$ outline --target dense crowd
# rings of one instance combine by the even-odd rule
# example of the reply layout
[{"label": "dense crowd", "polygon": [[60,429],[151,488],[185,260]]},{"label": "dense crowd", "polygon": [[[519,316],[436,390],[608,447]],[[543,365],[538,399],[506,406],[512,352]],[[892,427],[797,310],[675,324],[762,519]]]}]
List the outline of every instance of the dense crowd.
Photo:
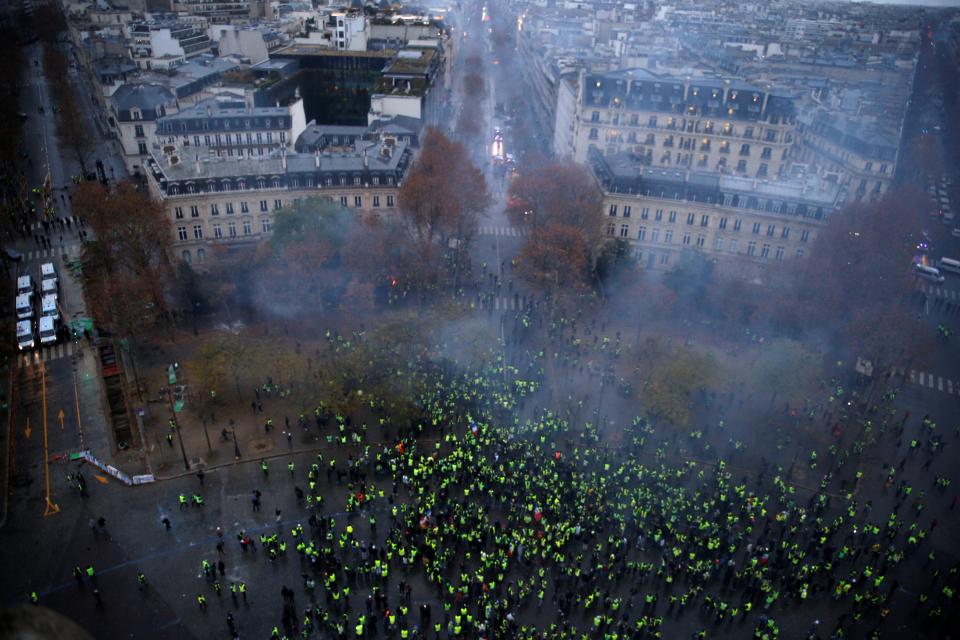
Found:
[{"label": "dense crowd", "polygon": [[[597,329],[542,315],[555,349],[492,349],[485,365],[464,366],[419,355],[398,361],[385,373],[418,388],[417,416],[399,423],[389,404],[359,384],[349,390],[363,403],[355,415],[344,415],[322,400],[299,416],[300,428],[317,431],[325,445],[305,470],[289,462],[285,474],[303,512],[288,529],[276,511],[277,531],[253,536],[242,530],[233,532],[243,553],[267,563],[299,562],[305,601],[284,585],[282,611],[277,611],[272,638],[601,638],[750,637],[768,639],[805,632],[808,638],[893,637],[890,615],[938,638],[957,621],[952,603],[960,578],[955,559],[939,559],[928,539],[939,522],[924,510],[932,500],[945,500],[950,480],[937,474],[927,488],[900,479],[907,465],[928,469],[946,445],[928,416],[915,425],[892,410],[892,392],[858,414],[841,414],[843,387],[825,385],[822,407],[829,423],[855,433],[804,459],[805,488],[793,484],[794,467],[775,452],[749,473],[705,446],[696,460],[677,444],[734,429],[723,420],[683,434],[638,414],[618,435],[603,432],[588,392],[545,389],[547,370],[582,372],[582,360],[610,363],[620,356],[620,337],[590,339]],[[247,601],[247,584],[224,581],[223,564],[202,560],[209,591],[195,596],[204,611],[209,597]],[[330,354],[354,350],[363,340],[362,332],[350,336],[326,335]],[[289,390],[268,380],[256,393],[255,406],[268,397],[289,397]],[[863,465],[867,453],[896,450],[899,461]],[[514,338],[521,339],[534,309],[517,311]],[[180,495],[180,509],[202,508],[203,497]],[[240,634],[231,612],[226,623],[235,638]],[[260,511],[260,491],[252,492],[252,510]]]}]

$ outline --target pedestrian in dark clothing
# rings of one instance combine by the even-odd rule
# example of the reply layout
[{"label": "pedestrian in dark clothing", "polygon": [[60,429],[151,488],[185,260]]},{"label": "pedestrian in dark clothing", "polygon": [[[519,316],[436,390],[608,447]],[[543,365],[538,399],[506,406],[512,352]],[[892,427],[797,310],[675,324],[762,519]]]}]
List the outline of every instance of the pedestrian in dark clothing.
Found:
[{"label": "pedestrian in dark clothing", "polygon": [[218,562],[218,570],[220,575],[223,576],[225,575],[225,563],[221,560],[219,561]]},{"label": "pedestrian in dark clothing", "polygon": [[201,485],[202,487],[204,483],[204,472],[201,468],[196,475]]}]

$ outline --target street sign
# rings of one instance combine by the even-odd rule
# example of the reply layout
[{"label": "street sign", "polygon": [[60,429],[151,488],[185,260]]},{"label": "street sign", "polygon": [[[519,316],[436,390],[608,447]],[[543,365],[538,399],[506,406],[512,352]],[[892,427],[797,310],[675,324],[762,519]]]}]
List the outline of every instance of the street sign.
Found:
[{"label": "street sign", "polygon": [[168,376],[169,384],[174,385],[177,381],[175,367],[171,364],[168,368]]},{"label": "street sign", "polygon": [[174,403],[174,411],[178,413],[182,411],[184,407],[184,400],[176,400]]}]

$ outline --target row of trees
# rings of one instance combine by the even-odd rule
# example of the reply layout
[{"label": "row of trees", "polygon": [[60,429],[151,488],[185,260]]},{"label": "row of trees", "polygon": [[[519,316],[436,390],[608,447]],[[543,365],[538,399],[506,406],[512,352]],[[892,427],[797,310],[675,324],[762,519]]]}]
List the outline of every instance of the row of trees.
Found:
[{"label": "row of trees", "polygon": [[85,219],[94,239],[84,242],[81,256],[84,288],[88,307],[99,327],[111,333],[128,339],[135,368],[140,339],[163,322],[170,321],[170,305],[182,294],[170,263],[171,224],[160,205],[128,181],[122,181],[111,190],[95,182],[80,183],[73,196],[73,210]]},{"label": "row of trees", "polygon": [[861,357],[871,360],[879,371],[908,365],[928,354],[935,344],[932,332],[910,307],[909,298],[916,285],[910,264],[917,256],[918,231],[927,224],[926,214],[928,199],[925,194],[909,187],[901,187],[874,203],[856,203],[834,213],[816,238],[804,259],[769,263],[760,270],[746,257],[742,266],[718,268],[705,256],[693,251],[680,256],[673,271],[659,281],[631,278],[624,288],[630,293],[615,302],[639,322],[664,321],[675,322],[677,317],[709,319],[717,329],[739,337],[752,334],[791,339],[850,358]]},{"label": "row of trees", "polygon": [[389,296],[413,294],[416,298],[456,288],[468,266],[468,251],[489,198],[483,174],[471,163],[463,145],[446,137],[437,128],[428,128],[423,134],[421,152],[405,178],[398,197],[401,216],[360,216],[324,198],[310,199],[275,213],[272,237],[257,248],[253,255],[231,256],[228,248],[217,247],[207,275],[195,290],[201,306],[233,301],[283,317],[323,314],[341,306],[359,311],[370,311],[378,301],[385,302]]},{"label": "row of trees", "polygon": [[[30,187],[27,182],[24,164],[24,120],[19,116],[22,90],[21,79],[16,72],[0,75],[0,203],[3,213],[3,231],[8,234],[14,234],[19,226],[19,217],[29,210]],[[11,69],[21,70],[25,62],[24,52],[13,33],[7,31],[0,34],[0,53]]]},{"label": "row of trees", "polygon": [[47,106],[55,110],[57,126],[57,137],[60,148],[68,151],[72,159],[78,163],[82,174],[86,175],[95,144],[95,138],[91,128],[91,122],[84,116],[69,79],[69,64],[65,55],[53,44],[46,44],[44,51],[44,68],[48,86],[53,94],[54,104]]}]

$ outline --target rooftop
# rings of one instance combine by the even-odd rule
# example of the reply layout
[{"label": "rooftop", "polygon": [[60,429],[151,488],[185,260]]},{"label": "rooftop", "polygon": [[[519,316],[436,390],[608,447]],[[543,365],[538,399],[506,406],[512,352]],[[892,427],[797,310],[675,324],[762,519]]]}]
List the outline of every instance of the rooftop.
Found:
[{"label": "rooftop", "polygon": [[137,83],[135,84],[123,84],[111,95],[111,101],[118,111],[127,111],[136,108],[144,112],[152,112],[159,106],[174,102],[174,95],[168,88],[160,84],[146,83]]},{"label": "rooftop", "polygon": [[823,207],[834,207],[838,204],[841,190],[835,182],[821,179],[816,174],[806,174],[785,180],[761,180],[738,176],[644,166],[631,154],[624,153],[605,155],[595,152],[590,155],[590,165],[607,190],[615,192],[660,195],[666,197],[709,202],[723,202],[723,194],[731,194],[796,202],[803,202]]},{"label": "rooftop", "polygon": [[400,142],[393,144],[358,141],[353,149],[336,153],[324,152],[318,154],[308,153],[273,153],[269,156],[251,157],[206,157],[203,147],[193,148],[183,158],[177,152],[164,154],[155,151],[151,168],[154,178],[159,182],[201,181],[244,178],[254,176],[277,177],[289,174],[327,172],[341,173],[390,172],[402,167],[407,159],[407,144]]},{"label": "rooftop", "polygon": [[191,120],[201,117],[266,116],[289,116],[289,110],[285,107],[260,107],[248,108],[244,103],[243,99],[231,96],[215,96],[198,102],[191,107],[186,108],[175,114],[170,115],[165,118],[166,121]]},{"label": "rooftop", "polygon": [[330,48],[324,45],[308,44],[294,44],[278,49],[271,53],[271,57],[294,56],[341,57],[356,57],[379,58],[389,59],[396,53],[392,50],[368,51],[342,51]]},{"label": "rooftop", "polygon": [[397,52],[397,56],[390,62],[384,70],[384,74],[399,75],[426,75],[428,72],[436,54],[436,50],[428,48],[406,48]]}]

